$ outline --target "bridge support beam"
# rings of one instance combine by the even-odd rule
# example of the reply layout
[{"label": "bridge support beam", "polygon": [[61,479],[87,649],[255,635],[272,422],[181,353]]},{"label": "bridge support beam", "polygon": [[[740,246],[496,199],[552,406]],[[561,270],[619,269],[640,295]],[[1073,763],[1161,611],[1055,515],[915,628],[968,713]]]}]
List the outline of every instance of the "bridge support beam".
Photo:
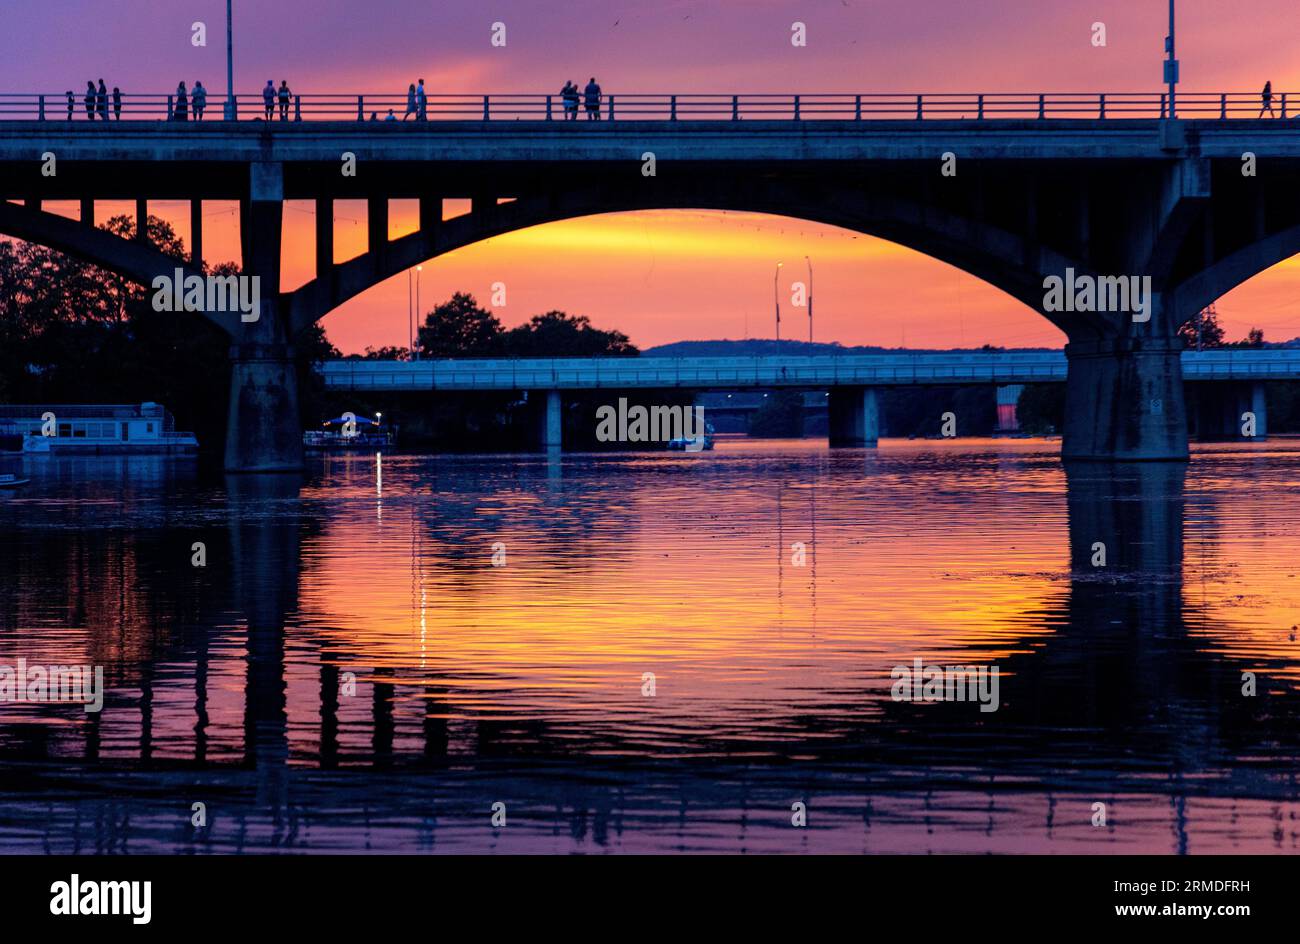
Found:
[{"label": "bridge support beam", "polygon": [[554,449],[559,449],[562,445],[563,418],[562,405],[562,393],[557,390],[544,391],[545,402],[539,421],[539,439],[542,450],[547,451]]},{"label": "bridge support beam", "polygon": [[879,397],[877,387],[839,387],[830,389],[828,400],[828,419],[829,445],[833,448],[875,447],[878,443],[879,433]]},{"label": "bridge support beam", "polygon": [[1194,404],[1193,425],[1197,439],[1203,442],[1252,441],[1267,438],[1267,408],[1264,383],[1260,382],[1205,382],[1194,385],[1192,399]]},{"label": "bridge support beam", "polygon": [[283,189],[279,164],[253,164],[250,179],[250,197],[242,206],[243,275],[259,279],[260,308],[254,321],[240,322],[231,350],[232,370],[224,468],[229,472],[300,472],[304,466],[297,372],[279,294]]},{"label": "bridge support beam", "polygon": [[1073,342],[1065,345],[1068,364],[1065,424],[1062,449],[1063,459],[1098,460],[1185,460],[1188,456],[1186,416],[1180,355],[1184,344],[1176,337]]}]

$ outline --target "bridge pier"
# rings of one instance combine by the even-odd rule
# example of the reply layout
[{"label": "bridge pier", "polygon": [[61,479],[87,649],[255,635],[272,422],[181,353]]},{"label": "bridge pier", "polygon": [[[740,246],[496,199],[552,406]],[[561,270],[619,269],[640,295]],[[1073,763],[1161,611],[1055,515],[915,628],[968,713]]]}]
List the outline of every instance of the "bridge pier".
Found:
[{"label": "bridge pier", "polygon": [[874,387],[837,387],[829,389],[828,406],[828,422],[829,444],[831,448],[877,447],[879,435],[879,402],[878,389]]},{"label": "bridge pier", "polygon": [[1062,449],[1062,459],[1130,461],[1135,460],[1186,460],[1189,453],[1181,363],[1182,341],[1176,337],[1158,338],[1130,338],[1068,343],[1065,349],[1068,364],[1065,421]]},{"label": "bridge pier", "polygon": [[560,390],[546,390],[545,395],[545,403],[539,418],[538,434],[539,444],[542,451],[559,450],[562,446],[563,419],[562,402],[562,396]]},{"label": "bridge pier", "polygon": [[232,368],[225,455],[226,472],[301,472],[304,466],[297,371],[280,297],[280,265],[283,209],[283,181],[281,164],[255,162],[250,169],[249,198],[241,202],[242,275],[258,280],[259,309],[248,321],[240,320],[230,352]]},{"label": "bridge pier", "polygon": [[[1267,438],[1267,408],[1264,383],[1260,382],[1208,382],[1196,385],[1193,395],[1194,408],[1193,419],[1196,438],[1203,442],[1252,441]],[[1247,414],[1252,414],[1254,426],[1253,435],[1245,435],[1249,427]]]}]

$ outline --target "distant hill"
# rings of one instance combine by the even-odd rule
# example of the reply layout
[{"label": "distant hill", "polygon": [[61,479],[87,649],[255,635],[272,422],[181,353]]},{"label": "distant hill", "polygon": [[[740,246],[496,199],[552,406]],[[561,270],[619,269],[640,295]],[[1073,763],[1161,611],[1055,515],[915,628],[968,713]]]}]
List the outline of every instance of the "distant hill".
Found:
[{"label": "distant hill", "polygon": [[[875,346],[845,346],[838,343],[825,343],[783,340],[779,343],[770,339],[750,339],[742,340],[681,341],[649,348],[642,352],[642,356],[669,357],[766,356],[780,354],[801,356],[847,354],[867,354],[888,352],[933,351],[933,349],[891,348]],[[1046,351],[1054,348],[998,348],[995,350],[1018,351]],[[965,348],[950,348],[946,352],[981,350]]]}]

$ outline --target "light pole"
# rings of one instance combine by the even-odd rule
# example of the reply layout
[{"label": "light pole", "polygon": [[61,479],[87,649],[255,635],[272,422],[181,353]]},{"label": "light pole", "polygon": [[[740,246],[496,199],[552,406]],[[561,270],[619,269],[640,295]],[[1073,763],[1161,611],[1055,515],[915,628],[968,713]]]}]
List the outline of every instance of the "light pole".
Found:
[{"label": "light pole", "polygon": [[226,6],[227,18],[227,69],[228,91],[225,107],[225,119],[231,121],[236,120],[237,114],[233,88],[233,40],[232,17],[232,0],[227,0]]},{"label": "light pole", "polygon": [[414,340],[415,334],[414,319],[412,274],[410,269],[408,269],[408,346],[409,344],[408,357],[414,359]]},{"label": "light pole", "polygon": [[778,284],[780,271],[783,266],[783,262],[777,262],[774,274],[774,294],[775,316],[776,332],[777,352],[779,355],[780,335],[780,312]]},{"label": "light pole", "polygon": [[418,325],[420,309],[420,274],[422,271],[422,266],[416,266],[415,294],[416,302],[416,316],[417,326],[412,338],[412,350],[413,358],[419,360],[419,355],[416,342],[418,338]]},{"label": "light pole", "polygon": [[811,344],[813,340],[813,273],[810,258],[805,255],[808,271],[808,292],[807,301],[808,313],[809,343]]},{"label": "light pole", "polygon": [[1167,59],[1164,65],[1164,78],[1168,88],[1168,116],[1171,120],[1176,117],[1176,107],[1175,102],[1176,88],[1179,78],[1179,63],[1176,57],[1175,38],[1175,0],[1169,0],[1169,32],[1166,38],[1166,44]]}]

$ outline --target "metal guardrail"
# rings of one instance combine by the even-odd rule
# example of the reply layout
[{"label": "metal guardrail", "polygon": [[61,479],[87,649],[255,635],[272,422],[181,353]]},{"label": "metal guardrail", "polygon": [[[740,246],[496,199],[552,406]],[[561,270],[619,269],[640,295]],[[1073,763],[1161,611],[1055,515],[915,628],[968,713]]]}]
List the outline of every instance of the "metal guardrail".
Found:
[{"label": "metal guardrail", "polygon": [[[1155,119],[1167,117],[1167,94],[1151,92],[1117,93],[1055,93],[678,94],[605,94],[599,99],[601,120],[727,120],[1088,119]],[[396,120],[415,125],[442,120],[523,121],[562,121],[567,116],[560,94],[443,94],[427,96],[424,118],[407,111],[406,93],[290,94],[286,104],[277,97],[268,110],[261,93],[234,96],[236,120],[280,122],[386,120],[390,108]],[[1194,119],[1253,119],[1268,114],[1283,119],[1291,117],[1300,101],[1295,93],[1274,92],[1266,111],[1260,92],[1186,93],[1177,95],[1176,117]],[[85,89],[64,93],[0,93],[0,120],[88,122]],[[121,94],[119,113],[111,93],[106,110],[113,121],[168,121],[177,118],[175,93]],[[203,123],[223,120],[228,96],[208,93]],[[587,122],[587,108],[580,98],[575,119]],[[186,110],[187,121],[196,120],[192,98]]]},{"label": "metal guardrail", "polygon": [[[351,360],[325,362],[320,370],[329,388],[360,390],[495,390],[675,387],[725,388],[752,387],[1048,382],[1065,380],[1067,367],[1064,352],[997,352],[989,353],[910,353],[869,355],[682,358],[638,357],[431,360],[408,362]],[[1183,358],[1185,380],[1235,380],[1300,379],[1300,349],[1185,352]]]}]

